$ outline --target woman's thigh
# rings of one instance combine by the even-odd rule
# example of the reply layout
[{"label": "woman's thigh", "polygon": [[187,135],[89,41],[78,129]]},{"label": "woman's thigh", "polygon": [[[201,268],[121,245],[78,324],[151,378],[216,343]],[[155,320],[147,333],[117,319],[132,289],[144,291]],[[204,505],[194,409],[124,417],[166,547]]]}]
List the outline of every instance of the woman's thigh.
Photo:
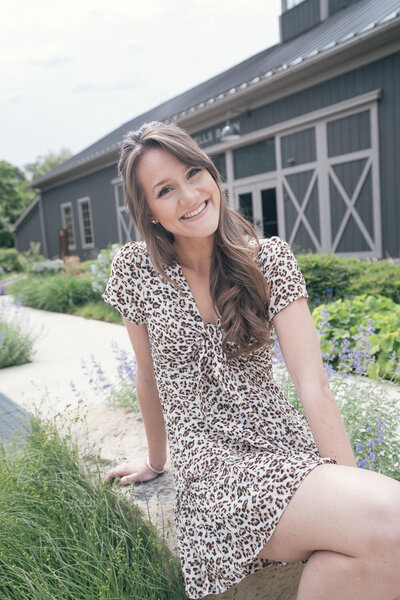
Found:
[{"label": "woman's thigh", "polygon": [[386,536],[399,536],[400,522],[400,483],[384,475],[354,467],[326,463],[315,468],[305,477],[283,513],[273,534],[258,556],[272,560],[288,562],[306,560],[316,550],[329,550],[357,557],[368,554]]}]

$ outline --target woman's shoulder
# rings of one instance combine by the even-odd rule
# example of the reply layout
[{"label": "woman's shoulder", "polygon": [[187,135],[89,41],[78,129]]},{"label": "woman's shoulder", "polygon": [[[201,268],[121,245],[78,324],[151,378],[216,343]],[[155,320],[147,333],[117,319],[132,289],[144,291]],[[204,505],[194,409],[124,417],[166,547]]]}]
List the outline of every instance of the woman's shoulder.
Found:
[{"label": "woman's shoulder", "polygon": [[113,262],[116,266],[119,266],[131,272],[148,268],[149,257],[146,244],[144,241],[130,241],[121,246],[114,255]]},{"label": "woman's shoulder", "polygon": [[118,249],[115,255],[119,260],[134,261],[135,263],[140,262],[148,256],[147,247],[145,241],[129,241],[122,246]]},{"label": "woman's shoulder", "polygon": [[272,260],[279,257],[284,257],[291,253],[291,249],[289,245],[286,241],[281,238],[277,236],[270,236],[272,237],[259,239],[260,247],[258,254],[260,258]]}]

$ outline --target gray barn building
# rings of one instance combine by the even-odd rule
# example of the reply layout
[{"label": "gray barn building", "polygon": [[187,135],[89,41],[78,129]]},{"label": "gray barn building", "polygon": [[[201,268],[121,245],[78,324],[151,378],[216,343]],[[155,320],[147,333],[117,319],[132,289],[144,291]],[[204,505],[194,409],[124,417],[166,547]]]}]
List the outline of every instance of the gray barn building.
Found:
[{"label": "gray barn building", "polygon": [[[31,240],[40,241],[43,254],[50,258],[58,256],[58,228],[67,228],[69,238],[69,253],[86,259],[111,243],[140,239],[124,207],[122,185],[116,170],[120,145],[124,134],[150,120],[174,122],[187,129],[212,158],[223,176],[230,204],[251,221],[260,237],[279,235],[295,248],[355,256],[400,257],[400,0],[282,0],[280,23],[281,41],[224,72],[136,117],[32,183],[41,192],[15,223],[15,245],[21,251],[26,250]],[[221,133],[228,118],[236,136],[224,137]]]}]

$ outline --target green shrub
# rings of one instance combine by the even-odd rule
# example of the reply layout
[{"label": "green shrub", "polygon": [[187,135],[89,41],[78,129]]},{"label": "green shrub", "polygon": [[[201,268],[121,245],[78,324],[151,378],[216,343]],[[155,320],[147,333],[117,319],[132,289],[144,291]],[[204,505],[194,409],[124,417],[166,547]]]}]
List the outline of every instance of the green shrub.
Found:
[{"label": "green shrub", "polygon": [[128,599],[155,600],[182,600],[186,597],[183,590],[183,579],[178,560],[170,553],[165,539],[160,537],[152,523],[143,519],[137,506],[125,497],[121,488],[104,486],[99,457],[92,457],[93,465],[81,463],[77,448],[70,443],[71,435],[61,438],[54,423],[42,423],[34,417],[25,443],[20,442],[7,452],[3,448],[0,454],[0,597],[9,600],[123,600]]},{"label": "green shrub", "polygon": [[26,265],[26,262],[23,256],[14,248],[0,248],[0,273],[20,272],[24,270]]},{"label": "green shrub", "polygon": [[[374,379],[380,377],[399,381],[400,377],[398,370],[398,360],[400,356],[400,306],[384,296],[362,294],[351,299],[345,300],[340,299],[328,305],[321,305],[314,309],[312,313],[315,325],[319,329],[321,336],[321,351],[323,355],[332,365],[335,369],[352,371],[356,371],[366,366],[367,375]],[[364,363],[368,359],[368,366]]]},{"label": "green shrub", "polygon": [[0,368],[3,368],[27,363],[31,361],[32,351],[34,340],[27,332],[22,330],[19,324],[11,324],[0,318]]},{"label": "green shrub", "polygon": [[400,265],[374,260],[364,260],[353,258],[340,257],[332,254],[314,253],[307,253],[296,257],[305,278],[310,298],[323,302],[330,298],[335,299],[349,297],[364,293],[385,295],[400,305]]},{"label": "green shrub", "polygon": [[68,313],[74,311],[75,307],[80,306],[94,300],[98,300],[98,295],[92,289],[90,274],[78,275],[68,275],[60,273],[49,276],[43,276],[39,277],[31,275],[20,281],[15,282],[10,286],[9,291],[14,297],[22,296],[24,305],[48,311]]},{"label": "green shrub", "polygon": [[112,323],[115,323],[123,325],[124,323],[121,314],[112,306],[105,302],[101,298],[101,300],[90,302],[86,304],[81,307],[77,307],[73,313],[86,318],[90,318]]}]

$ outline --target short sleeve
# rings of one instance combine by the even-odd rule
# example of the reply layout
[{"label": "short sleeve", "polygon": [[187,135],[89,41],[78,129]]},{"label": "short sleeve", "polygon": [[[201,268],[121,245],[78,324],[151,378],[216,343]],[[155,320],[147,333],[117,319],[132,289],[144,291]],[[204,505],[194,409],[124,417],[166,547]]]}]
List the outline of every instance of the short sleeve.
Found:
[{"label": "short sleeve", "polygon": [[130,242],[119,249],[112,260],[110,275],[104,292],[101,297],[106,302],[117,309],[121,314],[137,325],[141,325],[146,322],[145,313],[145,307],[143,299],[143,276],[138,246],[134,242]]},{"label": "short sleeve", "polygon": [[304,297],[308,300],[309,296],[307,292],[305,280],[295,257],[288,243],[277,236],[260,241],[262,247],[261,254],[261,268],[270,286],[270,300],[268,312],[270,321],[286,306],[300,297]]}]

